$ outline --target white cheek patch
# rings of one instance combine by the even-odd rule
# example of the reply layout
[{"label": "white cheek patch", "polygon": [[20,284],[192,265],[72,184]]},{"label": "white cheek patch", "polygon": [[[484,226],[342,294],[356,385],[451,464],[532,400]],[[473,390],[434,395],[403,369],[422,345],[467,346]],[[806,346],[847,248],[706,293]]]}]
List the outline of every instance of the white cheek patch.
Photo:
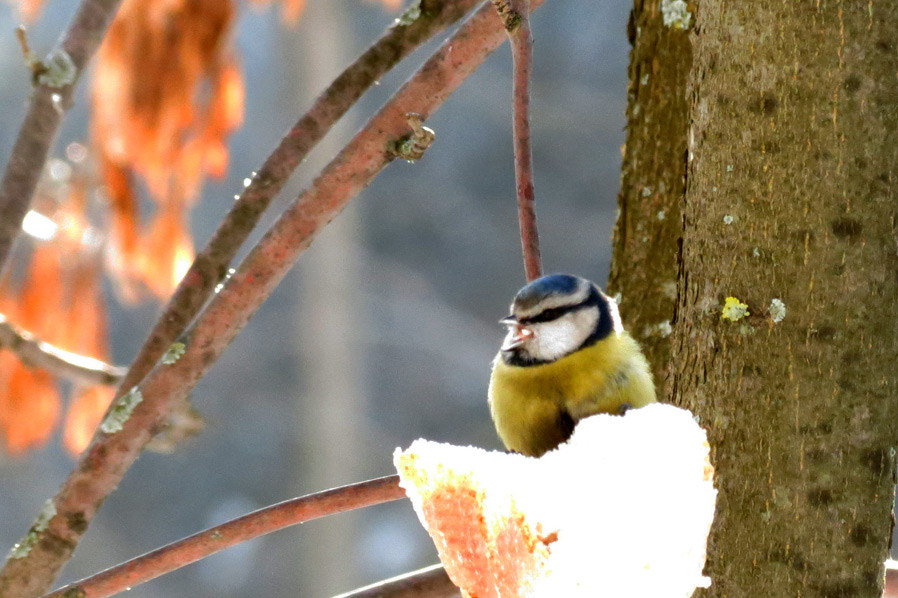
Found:
[{"label": "white cheek patch", "polygon": [[537,359],[545,361],[552,361],[571,353],[578,349],[596,328],[599,316],[597,308],[579,309],[557,319],[547,322],[532,324],[528,325],[534,331],[534,337],[526,343],[526,349],[531,356]]}]

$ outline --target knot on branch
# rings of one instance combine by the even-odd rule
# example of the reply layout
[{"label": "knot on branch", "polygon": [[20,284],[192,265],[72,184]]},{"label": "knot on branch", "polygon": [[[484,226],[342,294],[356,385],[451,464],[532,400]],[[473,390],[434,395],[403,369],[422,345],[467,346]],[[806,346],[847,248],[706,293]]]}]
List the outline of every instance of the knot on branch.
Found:
[{"label": "knot on branch", "polygon": [[407,10],[394,21],[393,27],[402,26],[409,26],[415,23],[422,15],[422,10],[420,4],[420,0],[412,3]]},{"label": "knot on branch", "polygon": [[32,86],[40,84],[55,88],[62,88],[75,82],[78,70],[69,54],[60,48],[51,53],[46,60],[40,60],[31,49],[27,39],[27,33],[24,26],[19,25],[15,31],[22,52],[25,65],[32,73]]},{"label": "knot on branch", "polygon": [[411,135],[406,136],[395,142],[390,150],[394,155],[409,162],[414,162],[421,158],[433,142],[435,138],[435,132],[431,129],[423,125],[423,119],[421,115],[416,113],[406,113],[406,119],[412,131]]},{"label": "knot on branch", "polygon": [[63,598],[86,598],[86,591],[79,586],[74,586],[67,589],[63,595]]},{"label": "knot on branch", "polygon": [[499,14],[504,24],[506,31],[510,33],[514,31],[520,25],[522,17],[511,5],[510,0],[492,0],[492,2]]}]

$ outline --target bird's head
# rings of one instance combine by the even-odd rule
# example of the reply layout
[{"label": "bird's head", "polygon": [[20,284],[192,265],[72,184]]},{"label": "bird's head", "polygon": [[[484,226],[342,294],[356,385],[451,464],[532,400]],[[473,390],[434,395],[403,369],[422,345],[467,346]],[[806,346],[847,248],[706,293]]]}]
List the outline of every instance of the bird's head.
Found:
[{"label": "bird's head", "polygon": [[616,303],[604,295],[594,283],[576,276],[565,274],[550,274],[529,283],[517,293],[511,306],[511,315],[499,321],[510,328],[501,347],[501,357],[507,364],[521,366],[536,365],[552,362],[622,330]]}]

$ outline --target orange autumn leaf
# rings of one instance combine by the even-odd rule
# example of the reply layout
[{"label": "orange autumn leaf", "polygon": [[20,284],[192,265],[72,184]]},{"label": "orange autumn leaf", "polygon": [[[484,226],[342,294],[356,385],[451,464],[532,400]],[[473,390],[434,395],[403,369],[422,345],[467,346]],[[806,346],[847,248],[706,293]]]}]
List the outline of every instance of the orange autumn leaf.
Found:
[{"label": "orange autumn leaf", "polygon": [[55,344],[65,350],[92,358],[108,361],[106,322],[106,308],[100,288],[101,278],[98,259],[87,259],[73,267],[67,274],[68,281],[64,309],[64,324]]},{"label": "orange autumn leaf", "polygon": [[165,208],[158,214],[143,243],[146,253],[142,255],[139,264],[146,282],[157,296],[166,296],[172,292],[191,264],[194,257],[193,247],[185,221],[184,211],[175,206]]},{"label": "orange autumn leaf", "polygon": [[115,388],[95,386],[77,389],[70,403],[64,424],[63,443],[66,449],[73,455],[78,455],[88,446],[108,407],[115,395]]},{"label": "orange autumn leaf", "polygon": [[[281,17],[283,22],[287,24],[292,25],[296,23],[304,11],[306,3],[306,0],[281,0]],[[270,4],[272,0],[250,0],[252,4],[261,6]]]},{"label": "orange autumn leaf", "polygon": [[[101,276],[98,259],[83,259],[69,274],[65,333],[59,340],[60,347],[78,354],[109,362],[109,355],[106,325],[106,308],[100,286]],[[72,455],[78,455],[87,447],[109,404],[114,397],[115,389],[110,386],[76,387],[70,400],[63,428],[63,444]]]},{"label": "orange autumn leaf", "polygon": [[[0,435],[11,453],[20,454],[32,447],[42,445],[51,435],[59,413],[59,394],[52,376],[45,371],[28,369],[9,351],[0,351]],[[0,303],[5,316],[21,327],[35,334],[46,333],[51,336],[62,324],[59,298],[62,292],[61,265],[58,252],[50,245],[40,245],[34,248],[22,291],[17,295],[8,277],[3,282]]]},{"label": "orange autumn leaf", "polygon": [[144,178],[154,198],[165,198],[170,186],[170,173],[179,160],[186,138],[196,134],[195,127],[209,107],[207,99],[199,97],[200,88],[216,71],[234,15],[234,2],[218,0],[126,0],[119,11],[99,51],[94,85],[92,122],[94,137],[104,156],[120,166],[129,166]]},{"label": "orange autumn leaf", "polygon": [[298,20],[305,8],[305,0],[283,0],[282,15],[284,22],[291,24],[295,24]]},{"label": "orange autumn leaf", "polygon": [[228,164],[228,152],[225,140],[229,132],[237,128],[242,122],[244,106],[244,88],[241,74],[235,58],[229,58],[217,71],[214,77],[211,95],[211,103],[201,133],[185,142],[182,154],[176,168],[165,204],[180,202],[189,205],[199,194],[204,174],[222,178],[226,173]]},{"label": "orange autumn leaf", "polygon": [[[101,264],[96,246],[82,243],[88,228],[86,187],[82,181],[68,183],[68,194],[52,213],[59,228],[51,240],[35,243],[27,271],[17,291],[8,277],[0,287],[0,310],[14,323],[44,341],[71,352],[108,361],[108,349],[106,337],[106,312],[101,290]],[[1,352],[0,357],[0,435],[11,453],[17,454],[46,442],[54,430],[61,409],[59,391],[52,373],[23,365],[13,353]],[[70,451],[76,451],[85,437],[90,438],[114,391],[110,388],[81,388],[73,400],[66,418],[65,440]]]},{"label": "orange autumn leaf", "polygon": [[138,206],[131,182],[129,170],[101,156],[100,163],[101,170],[109,203],[110,220],[108,225],[107,254],[111,273],[115,279],[115,289],[121,299],[129,303],[135,302],[140,298],[139,273],[135,270],[139,252]]},{"label": "orange autumn leaf", "polygon": [[28,369],[13,355],[5,351],[0,354],[0,375],[3,391],[0,395],[0,430],[5,438],[8,450],[14,454],[20,454],[30,448],[44,444],[52,434],[60,409],[58,391],[51,375],[45,371]]},{"label": "orange autumn leaf", "polygon": [[[60,411],[60,396],[53,377],[47,372],[26,367],[11,353],[5,351],[0,354],[0,428],[8,450],[14,454],[20,454],[28,449],[45,443],[52,433]],[[52,243],[41,243],[34,248],[27,273],[18,296],[4,283],[3,304],[9,317],[15,324],[47,342],[57,344],[65,330],[65,314],[62,304],[64,291],[62,266],[59,245]]]},{"label": "orange autumn leaf", "polygon": [[34,22],[40,15],[42,11],[44,3],[44,0],[19,0],[19,11],[23,20],[29,23]]},{"label": "orange autumn leaf", "polygon": [[64,256],[70,259],[78,256],[81,249],[85,233],[89,227],[87,216],[88,194],[88,186],[80,175],[68,181],[65,187],[66,197],[53,213],[53,219],[59,228],[52,242],[60,247],[56,249]]},{"label": "orange autumn leaf", "polygon": [[[185,226],[187,209],[198,196],[205,176],[224,176],[228,165],[227,136],[242,123],[244,84],[235,58],[231,55],[229,34],[235,15],[235,3],[228,0],[125,0],[98,54],[97,70],[93,88],[92,136],[97,147],[112,208],[113,232],[109,246],[110,262],[118,279],[130,283],[124,298],[135,299],[137,282],[161,297],[171,292],[176,272],[183,272],[183,259],[193,253],[192,241]],[[135,186],[138,181],[143,182],[160,213],[148,234],[137,216]]]},{"label": "orange autumn leaf", "polygon": [[239,127],[242,123],[244,108],[244,89],[241,72],[233,59],[222,67],[217,75],[210,109],[208,122],[203,135],[203,139],[206,151],[202,153],[205,157],[204,168],[211,176],[221,177],[226,174],[228,155],[226,146],[224,142],[229,132]]},{"label": "orange autumn leaf", "polygon": [[33,251],[28,273],[17,301],[16,310],[11,316],[17,325],[36,335],[43,340],[56,345],[64,325],[65,316],[61,302],[64,292],[61,256],[57,247],[52,244],[38,244]]}]

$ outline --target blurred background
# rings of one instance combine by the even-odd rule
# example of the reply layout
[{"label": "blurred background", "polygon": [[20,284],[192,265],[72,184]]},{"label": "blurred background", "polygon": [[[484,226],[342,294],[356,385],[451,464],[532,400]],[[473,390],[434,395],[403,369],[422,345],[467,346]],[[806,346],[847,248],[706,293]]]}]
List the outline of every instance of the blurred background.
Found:
[{"label": "blurred background", "polygon": [[[418,438],[499,449],[485,400],[490,364],[504,333],[498,323],[524,279],[516,217],[511,137],[511,58],[506,44],[426,123],[437,132],[436,142],[418,164],[393,163],[325,231],[193,393],[193,404],[205,420],[205,429],[169,454],[145,453],[106,502],[60,582],[68,583],[219,522],[294,496],[392,473],[392,452]],[[532,117],[537,205],[545,271],[572,271],[605,285],[618,186],[627,80],[627,1],[548,0],[533,18],[535,62]],[[196,247],[205,244],[243,184],[320,91],[407,7],[362,0],[309,0],[296,25],[284,25],[277,5],[261,9],[239,3],[232,36],[246,82],[244,123],[227,139],[230,163],[224,178],[207,180],[189,222]],[[224,598],[275,596],[325,597],[436,562],[434,549],[406,500],[281,531],[242,545],[132,590],[131,597],[215,595]],[[45,445],[15,454],[0,452],[0,546],[9,547],[19,539],[75,463],[56,433]],[[447,35],[441,35],[387,75],[341,122],[305,162],[252,237],[254,241],[329,160]],[[25,109],[31,81],[12,31],[21,18],[14,5],[0,7],[0,157],[6,163]],[[125,366],[135,355],[160,309],[159,301],[124,302],[108,279],[101,290],[107,306],[111,361]],[[28,32],[33,50],[43,57],[69,21],[75,2],[48,0]],[[57,141],[54,156],[89,138],[89,82],[84,80]]]}]

